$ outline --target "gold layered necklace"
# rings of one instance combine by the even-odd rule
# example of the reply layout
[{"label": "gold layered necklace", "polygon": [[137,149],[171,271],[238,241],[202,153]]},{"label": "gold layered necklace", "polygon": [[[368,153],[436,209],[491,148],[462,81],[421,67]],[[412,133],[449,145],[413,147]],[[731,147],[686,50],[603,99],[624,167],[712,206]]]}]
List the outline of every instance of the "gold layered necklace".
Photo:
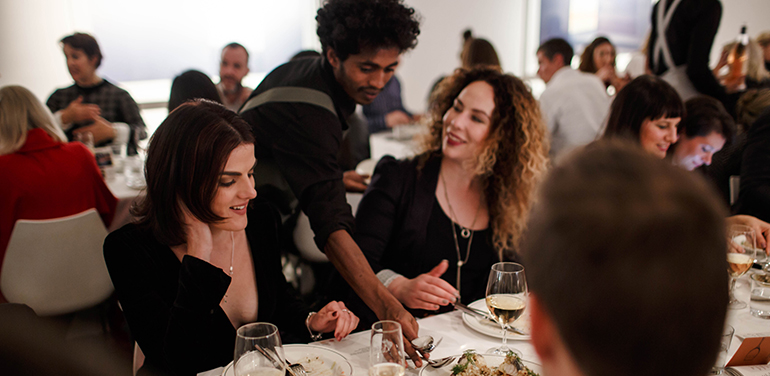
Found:
[{"label": "gold layered necklace", "polygon": [[[473,240],[473,236],[475,232],[472,228],[474,227],[477,220],[481,205],[481,200],[480,200],[470,228],[467,228],[454,221],[457,217],[450,202],[447,189],[447,185],[444,176],[441,172],[440,175],[442,181],[445,198],[451,215],[450,221],[456,250],[457,260],[456,291],[460,294],[461,274],[462,266],[468,262],[471,251],[471,245]],[[464,260],[461,259],[460,249],[455,224],[460,227],[461,231],[460,232],[462,237],[468,239],[466,256]]]}]

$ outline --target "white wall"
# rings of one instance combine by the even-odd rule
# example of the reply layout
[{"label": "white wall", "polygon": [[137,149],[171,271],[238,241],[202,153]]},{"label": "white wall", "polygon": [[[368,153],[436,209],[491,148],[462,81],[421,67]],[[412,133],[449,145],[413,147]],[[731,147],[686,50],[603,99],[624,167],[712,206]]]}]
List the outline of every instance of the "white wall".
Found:
[{"label": "white wall", "polygon": [[471,28],[475,36],[489,40],[497,51],[504,70],[520,74],[524,72],[524,51],[527,4],[531,1],[523,0],[407,0],[407,4],[415,8],[422,17],[421,30],[416,48],[403,57],[401,67],[397,70],[402,86],[402,94],[406,108],[420,113],[424,111],[429,90],[438,77],[452,73],[454,69],[460,66],[459,56],[461,47],[463,30]]},{"label": "white wall", "polygon": [[[402,82],[406,107],[419,112],[424,110],[429,88],[439,76],[451,73],[459,64],[462,31],[470,27],[476,36],[488,39],[498,51],[504,70],[523,76],[533,75],[536,70],[535,52],[539,35],[539,0],[406,0],[407,4],[415,8],[422,16],[422,27],[417,48],[404,56],[401,67],[397,73]],[[87,5],[89,0],[0,0],[0,85],[21,84],[31,89],[40,98],[45,100],[56,87],[68,86],[71,82],[57,40],[75,30],[91,32],[91,19],[100,15],[90,13]],[[753,36],[761,31],[770,29],[770,21],[766,18],[770,11],[770,0],[722,0],[724,10],[721,24],[712,51],[712,64],[716,63],[721,45],[733,39],[737,34],[743,22],[747,22],[749,33]],[[303,31],[303,45],[310,47],[315,44],[313,28]],[[320,0],[306,0],[309,8],[317,7]],[[307,17],[314,18],[315,11],[309,9]]]},{"label": "white wall", "polygon": [[740,26],[746,22],[748,35],[753,38],[761,32],[766,31],[770,31],[770,0],[721,0],[723,7],[722,19],[712,48],[711,57],[711,65],[714,66],[718,62],[722,46],[727,43],[734,41],[740,31]]}]

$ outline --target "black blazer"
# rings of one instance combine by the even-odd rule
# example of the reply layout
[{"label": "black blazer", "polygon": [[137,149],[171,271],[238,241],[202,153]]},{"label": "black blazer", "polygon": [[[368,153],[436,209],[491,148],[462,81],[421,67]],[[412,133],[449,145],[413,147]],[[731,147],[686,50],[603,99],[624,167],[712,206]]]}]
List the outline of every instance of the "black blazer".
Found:
[{"label": "black blazer", "polygon": [[737,214],[745,214],[754,216],[764,221],[770,221],[770,109],[766,109],[762,115],[757,119],[748,131],[748,138],[741,166],[740,193],[734,209]]},{"label": "black blazer", "polygon": [[[230,276],[220,269],[202,260],[189,256],[184,256],[181,263],[170,248],[158,242],[149,230],[133,224],[129,224],[107,236],[104,246],[105,260],[133,338],[139,345],[146,357],[144,368],[176,375],[191,375],[227,364],[233,360],[236,331],[219,304],[231,281]],[[255,202],[248,214],[248,224],[246,231],[252,254],[258,292],[258,321],[272,323],[278,326],[285,340],[298,339],[306,341],[310,338],[304,323],[308,310],[282,275],[279,245],[277,235],[279,221],[274,210],[265,202]]]}]

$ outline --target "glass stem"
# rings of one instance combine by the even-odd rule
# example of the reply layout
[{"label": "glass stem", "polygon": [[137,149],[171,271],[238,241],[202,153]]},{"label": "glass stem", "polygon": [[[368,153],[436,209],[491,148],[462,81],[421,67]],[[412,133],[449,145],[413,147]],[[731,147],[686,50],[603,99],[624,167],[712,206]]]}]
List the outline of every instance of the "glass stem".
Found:
[{"label": "glass stem", "polygon": [[507,351],[507,334],[506,325],[502,325],[502,345],[501,350],[503,351]]},{"label": "glass stem", "polygon": [[731,277],[730,281],[729,296],[729,302],[732,302],[737,301],[737,300],[734,295],[734,291],[737,280],[735,277]]}]

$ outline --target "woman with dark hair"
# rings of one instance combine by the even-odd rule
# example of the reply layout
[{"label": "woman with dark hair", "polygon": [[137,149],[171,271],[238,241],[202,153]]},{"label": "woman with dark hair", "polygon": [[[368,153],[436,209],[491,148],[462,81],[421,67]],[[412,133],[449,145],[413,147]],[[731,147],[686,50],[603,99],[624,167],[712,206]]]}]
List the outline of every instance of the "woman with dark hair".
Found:
[{"label": "woman with dark hair", "polygon": [[337,339],[344,337],[356,326],[358,320],[341,303],[331,302],[317,313],[308,311],[283,277],[277,236],[280,219],[268,204],[262,201],[251,202],[256,196],[253,177],[254,159],[254,138],[248,125],[234,113],[217,104],[201,99],[178,106],[159,127],[150,142],[145,170],[148,194],[134,211],[139,220],[110,234],[104,244],[105,259],[132,335],[146,356],[146,365],[171,374],[194,374],[226,364],[232,359],[236,329],[245,323],[265,321],[277,324],[285,340],[319,338],[313,333],[334,331]]},{"label": "woman with dark hair", "polygon": [[83,33],[76,33],[63,38],[60,42],[69,72],[75,82],[72,86],[56,90],[48,99],[46,104],[56,118],[70,140],[76,133],[91,132],[96,146],[104,145],[113,140],[118,132],[117,128],[127,126],[130,130],[127,147],[130,154],[135,154],[137,140],[147,138],[145,125],[140,115],[138,106],[129,93],[97,75],[96,70],[101,64],[103,57],[96,39],[91,35]]},{"label": "woman with dark hair", "polygon": [[682,130],[679,140],[669,149],[668,154],[674,164],[687,170],[691,171],[703,165],[710,165],[714,154],[722,149],[726,143],[730,143],[735,133],[735,123],[719,101],[710,97],[700,96],[687,101],[685,105],[687,115],[681,123],[680,129]]},{"label": "woman with dark hair", "polygon": [[602,138],[624,138],[639,142],[643,149],[663,159],[671,145],[678,141],[678,125],[685,113],[685,109],[679,96],[672,86],[663,80],[653,76],[641,76],[633,80],[618,93],[611,106],[608,122]]},{"label": "woman with dark hair", "polygon": [[[491,67],[460,70],[439,85],[436,105],[431,114],[430,133],[421,148],[422,152],[414,159],[396,160],[388,155],[379,161],[370,185],[360,203],[356,217],[356,240],[380,279],[401,303],[418,315],[434,312],[459,298],[466,303],[484,297],[489,268],[499,260],[516,258],[514,250],[524,230],[535,188],[547,165],[546,129],[537,103],[521,80]],[[359,313],[363,321],[376,319],[371,312]]]},{"label": "woman with dark hair", "polygon": [[221,104],[222,101],[218,92],[216,86],[206,74],[196,70],[189,70],[175,77],[172,83],[168,105],[168,111],[170,112],[186,101],[198,98],[205,99]]},{"label": "woman with dark hair", "polygon": [[606,37],[597,37],[584,49],[578,69],[583,72],[594,74],[602,80],[606,86],[613,86],[616,92],[621,90],[630,80],[630,76],[618,77],[616,70],[616,49]]}]

